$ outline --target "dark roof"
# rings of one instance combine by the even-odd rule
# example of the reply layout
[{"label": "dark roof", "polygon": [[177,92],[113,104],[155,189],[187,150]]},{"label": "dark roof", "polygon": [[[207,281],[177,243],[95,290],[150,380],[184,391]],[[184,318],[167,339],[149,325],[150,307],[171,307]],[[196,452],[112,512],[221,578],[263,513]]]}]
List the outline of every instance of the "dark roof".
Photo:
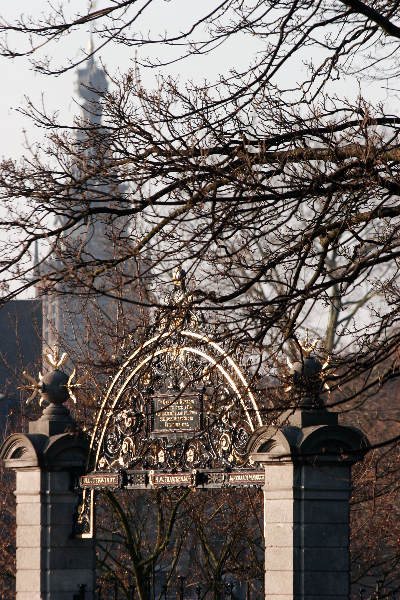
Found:
[{"label": "dark roof", "polygon": [[30,300],[13,300],[0,309],[0,394],[4,394],[9,397],[17,397],[18,393],[17,388],[21,383],[22,371],[26,370],[32,375],[36,375],[41,366],[42,354],[42,343],[41,339],[42,325],[42,299],[32,299]]}]

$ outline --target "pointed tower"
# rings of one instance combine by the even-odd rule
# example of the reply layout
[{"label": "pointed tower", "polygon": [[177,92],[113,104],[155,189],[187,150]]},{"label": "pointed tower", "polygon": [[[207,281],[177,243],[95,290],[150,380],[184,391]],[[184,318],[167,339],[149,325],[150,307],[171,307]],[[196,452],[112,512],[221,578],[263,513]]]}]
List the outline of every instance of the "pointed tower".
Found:
[{"label": "pointed tower", "polygon": [[99,100],[100,96],[108,91],[108,82],[104,70],[98,67],[94,59],[93,54],[94,49],[92,37],[90,37],[87,51],[88,57],[85,67],[77,71],[76,91],[83,101],[81,104],[83,118],[94,125],[101,125],[102,109]]},{"label": "pointed tower", "polygon": [[[135,281],[130,290],[124,290],[123,296],[137,297],[139,285],[137,285],[139,268],[133,258],[118,273],[118,268],[100,275],[96,274],[100,263],[104,263],[126,253],[126,245],[129,241],[131,226],[127,217],[112,218],[107,210],[110,206],[129,207],[129,201],[124,199],[125,188],[118,181],[114,184],[110,164],[110,153],[107,128],[102,125],[101,97],[108,89],[106,76],[92,56],[93,44],[90,39],[87,63],[77,71],[76,90],[81,100],[81,115],[79,123],[84,127],[77,127],[76,142],[72,148],[71,169],[76,186],[68,190],[68,194],[55,201],[60,205],[59,214],[55,220],[55,227],[64,225],[79,212],[86,211],[88,216],[83,219],[60,240],[51,265],[53,269],[69,273],[69,278],[56,284],[48,292],[43,304],[45,310],[43,333],[45,349],[57,347],[62,351],[66,351],[72,359],[88,349],[89,355],[98,357],[97,350],[90,351],[97,343],[96,334],[100,331],[105,340],[110,341],[120,323],[121,303],[117,300],[122,286],[128,281]],[[80,264],[79,277],[76,268],[76,264]],[[130,304],[131,314],[136,310]],[[90,213],[94,207],[96,212]]]},{"label": "pointed tower", "polygon": [[[63,226],[77,211],[88,210],[88,216],[73,229],[68,234],[61,244],[72,259],[77,252],[82,260],[105,259],[110,258],[110,242],[109,219],[102,215],[90,216],[90,209],[95,207],[97,209],[103,205],[107,207],[116,201],[120,202],[123,186],[111,184],[107,164],[110,154],[107,142],[107,129],[101,125],[102,113],[101,97],[108,89],[108,82],[103,68],[99,67],[93,56],[93,42],[91,37],[87,49],[88,57],[85,66],[77,71],[75,90],[80,99],[81,113],[77,122],[75,141],[72,147],[71,168],[76,187],[69,190],[67,199],[59,201],[64,208],[55,219],[55,227]],[[124,223],[120,222],[117,228],[122,228]],[[105,175],[100,175],[103,166]],[[89,173],[96,173],[92,177]]]}]

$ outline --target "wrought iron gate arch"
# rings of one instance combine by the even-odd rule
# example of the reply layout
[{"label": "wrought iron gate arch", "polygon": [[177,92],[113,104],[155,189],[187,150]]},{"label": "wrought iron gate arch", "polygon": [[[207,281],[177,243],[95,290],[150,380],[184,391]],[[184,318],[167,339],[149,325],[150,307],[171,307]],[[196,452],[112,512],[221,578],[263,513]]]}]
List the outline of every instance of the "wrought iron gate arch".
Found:
[{"label": "wrought iron gate arch", "polygon": [[[228,353],[218,344],[207,336],[203,334],[186,330],[182,330],[179,334],[208,344],[225,359],[234,370],[247,393],[255,415],[258,428],[263,425],[260,411],[249,384],[238,366]],[[158,342],[164,338],[171,338],[171,333],[165,332],[151,338],[138,347],[127,359],[123,364],[113,379],[105,395],[104,399],[97,416],[96,423],[91,439],[90,448],[92,452],[100,419],[112,392],[118,381],[141,351],[153,344]],[[129,381],[146,363],[159,353],[167,352],[178,347],[174,346],[169,346],[147,356],[130,375],[128,379],[124,382],[126,386]],[[204,358],[215,364],[230,384],[232,388],[236,387],[235,391],[242,402],[242,398],[239,391],[225,369],[218,364],[213,357],[204,353]],[[186,346],[180,349],[190,352],[197,352],[194,348]],[[252,432],[257,429],[251,421]],[[119,398],[118,396],[112,408],[114,409]]]},{"label": "wrought iron gate arch", "polygon": [[97,450],[92,465],[96,469],[104,434],[121,397],[134,376],[150,361],[159,355],[177,350],[199,355],[219,370],[239,400],[246,414],[247,419],[252,432],[263,424],[260,412],[254,396],[246,379],[237,365],[221,346],[204,335],[182,330],[181,335],[187,337],[191,337],[212,346],[234,369],[243,387],[246,391],[255,415],[254,423],[240,391],[234,380],[223,366],[213,357],[197,348],[189,346],[168,346],[155,351],[142,358],[139,363],[122,382],[112,404],[108,409],[108,415],[104,424],[99,438],[97,438],[98,428],[102,414],[107,408],[106,404],[121,377],[144,348],[159,341],[164,337],[168,337],[168,333],[153,338],[137,348],[124,363],[110,385],[98,414],[90,445],[91,452]]},{"label": "wrought iron gate arch", "polygon": [[[251,450],[249,442],[263,425],[261,413],[255,396],[241,368],[228,352],[208,335],[185,328],[177,331],[165,331],[147,340],[130,353],[110,382],[97,416],[91,438],[89,455],[86,473],[80,480],[83,496],[78,512],[78,520],[85,538],[93,533],[93,494],[95,489],[117,487],[142,489],[157,486],[175,486],[188,485],[206,487],[220,487],[226,485],[263,485],[264,477],[250,461],[249,454]],[[146,397],[146,417],[147,437],[143,438],[151,447],[153,465],[149,465],[132,455],[142,441],[136,444],[135,434],[112,438],[112,432],[116,421],[129,412],[126,408],[130,390],[135,385],[153,362],[165,356],[179,356],[184,360],[187,356],[209,371],[217,374],[220,388],[229,393],[228,403],[230,411],[223,413],[219,422],[219,413],[214,411],[212,424],[204,427],[203,399],[194,391],[170,394],[171,401],[161,398],[162,394]],[[168,429],[168,424],[159,430],[152,424],[157,414],[178,404],[175,398],[180,398],[180,415],[187,413],[182,418],[189,419],[190,427]],[[134,449],[131,454],[133,467],[121,462],[122,450],[113,461],[104,452],[110,437],[115,447],[118,443]],[[164,401],[163,408],[156,410],[152,408],[149,416],[151,398]],[[237,414],[235,423],[230,422],[231,413]],[[132,414],[128,419],[132,422]]]}]

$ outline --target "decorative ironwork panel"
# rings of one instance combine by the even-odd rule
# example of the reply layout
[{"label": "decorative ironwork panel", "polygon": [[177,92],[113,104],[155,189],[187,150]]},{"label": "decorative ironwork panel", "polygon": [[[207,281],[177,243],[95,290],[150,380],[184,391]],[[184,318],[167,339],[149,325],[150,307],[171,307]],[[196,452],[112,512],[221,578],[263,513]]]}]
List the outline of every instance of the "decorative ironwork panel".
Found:
[{"label": "decorative ironwork panel", "polygon": [[158,315],[146,341],[139,347],[121,358],[120,368],[112,377],[96,420],[91,440],[91,452],[87,468],[88,473],[81,477],[82,499],[76,526],[83,537],[90,535],[93,530],[94,490],[105,488],[145,489],[157,487],[196,486],[207,488],[244,485],[263,485],[264,473],[257,472],[249,457],[249,445],[254,433],[263,423],[256,399],[235,358],[207,334],[198,331],[199,320],[193,308],[193,297],[186,292],[183,270],[174,275],[176,290],[167,301],[165,310]]},{"label": "decorative ironwork panel", "polygon": [[94,531],[94,509],[95,505],[94,498],[94,489],[83,489],[80,494],[79,501],[76,508],[76,512],[74,516],[73,528],[73,532],[74,537],[83,538],[92,538]]},{"label": "decorative ironwork panel", "polygon": [[165,340],[169,345],[162,346],[163,336],[154,338],[130,357],[110,387],[92,439],[93,451],[91,469],[103,472],[123,470],[190,471],[194,469],[243,468],[253,468],[248,461],[248,443],[253,432],[261,423],[257,405],[237,365],[222,349],[209,339],[195,332],[176,332]]},{"label": "decorative ironwork panel", "polygon": [[149,481],[149,474],[146,472],[133,472],[131,471],[126,473],[126,488],[137,489],[145,489]]}]

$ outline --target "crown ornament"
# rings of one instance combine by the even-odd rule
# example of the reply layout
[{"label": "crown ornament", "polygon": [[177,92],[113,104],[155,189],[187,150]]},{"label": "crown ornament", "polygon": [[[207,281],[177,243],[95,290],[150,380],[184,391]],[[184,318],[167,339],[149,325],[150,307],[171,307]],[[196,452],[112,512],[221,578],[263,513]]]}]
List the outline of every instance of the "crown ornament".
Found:
[{"label": "crown ornament", "polygon": [[295,393],[300,399],[300,406],[307,408],[323,408],[324,404],[319,395],[323,390],[329,391],[329,387],[325,380],[326,373],[330,361],[330,357],[326,358],[323,364],[314,353],[318,344],[318,338],[310,341],[308,330],[307,330],[305,339],[299,343],[300,351],[300,358],[292,362],[288,356],[287,361],[289,369],[289,375],[290,381],[289,385],[285,388],[285,392],[290,392]]}]

